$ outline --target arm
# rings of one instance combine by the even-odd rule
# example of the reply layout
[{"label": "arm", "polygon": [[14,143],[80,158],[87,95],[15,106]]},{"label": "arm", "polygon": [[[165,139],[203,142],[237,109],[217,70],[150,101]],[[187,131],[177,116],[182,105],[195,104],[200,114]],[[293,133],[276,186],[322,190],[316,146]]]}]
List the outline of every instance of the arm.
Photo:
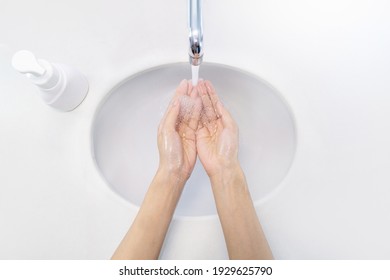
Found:
[{"label": "arm", "polygon": [[[201,109],[201,102],[196,92],[188,82],[184,80],[180,84],[172,101],[160,124],[158,131],[158,143],[160,162],[158,170],[148,190],[138,213],[132,225],[113,255],[111,259],[157,259],[161,249],[175,209],[183,188],[193,169],[196,161],[196,157],[195,134]],[[180,105],[184,99],[186,106]]]},{"label": "arm", "polygon": [[164,171],[158,170],[148,190],[138,213],[132,225],[112,257],[112,259],[157,259],[164,241],[166,233],[168,229],[175,209],[185,182],[180,181]]},{"label": "arm", "polygon": [[238,128],[232,117],[219,100],[213,87],[210,82],[200,82],[198,88],[204,109],[197,135],[197,148],[199,157],[210,179],[217,208],[225,238],[230,259],[272,259],[273,257],[267,241],[260,225],[247,185],[244,174],[240,166],[238,159]]},{"label": "arm", "polygon": [[251,198],[246,182],[245,177],[239,165],[220,174],[210,178],[217,208],[224,234],[230,258],[233,259],[273,259],[272,253],[269,247],[256,213]]}]

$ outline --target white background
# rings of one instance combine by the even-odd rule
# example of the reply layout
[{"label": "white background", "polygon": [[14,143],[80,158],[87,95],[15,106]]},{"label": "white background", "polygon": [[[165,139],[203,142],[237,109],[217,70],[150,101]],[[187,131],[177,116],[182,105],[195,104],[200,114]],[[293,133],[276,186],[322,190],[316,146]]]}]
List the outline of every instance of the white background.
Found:
[{"label": "white background", "polygon": [[[292,279],[309,280],[314,278],[319,280],[334,279],[373,279],[382,280],[389,279],[390,273],[388,267],[390,261],[203,261],[179,261],[174,261],[0,261],[0,277],[10,280],[29,279],[37,279],[41,280],[52,279],[94,279],[98,280],[103,279],[215,279],[268,279],[277,280]],[[174,271],[176,266],[178,273],[184,273],[184,269],[203,269],[203,275],[183,276],[185,275],[173,276],[149,276],[119,275],[120,268],[124,270],[125,266],[130,270],[161,269]],[[253,267],[253,271],[257,271],[257,267],[272,267],[272,275],[261,274],[255,275],[236,275],[232,276],[222,275],[214,275],[214,267],[219,268],[233,267],[237,269],[240,267]]]},{"label": "white background", "polygon": [[[233,1],[204,1],[205,61],[229,64],[253,72],[275,86],[288,101],[296,119],[298,144],[295,160],[279,191],[266,202],[256,207],[275,257],[281,259],[390,259],[390,174],[390,2],[385,0],[343,0],[317,1],[255,0]],[[0,259],[108,259],[130,224],[137,210],[110,191],[97,173],[90,151],[90,131],[94,113],[99,103],[113,86],[133,73],[159,64],[187,60],[186,0],[152,1],[54,1],[0,0]],[[29,49],[48,61],[72,64],[86,75],[90,83],[90,91],[84,103],[72,113],[59,113],[44,105],[28,82],[9,67],[9,58],[18,49]],[[228,257],[218,219],[174,220],[161,256],[168,259],[217,259]]]}]

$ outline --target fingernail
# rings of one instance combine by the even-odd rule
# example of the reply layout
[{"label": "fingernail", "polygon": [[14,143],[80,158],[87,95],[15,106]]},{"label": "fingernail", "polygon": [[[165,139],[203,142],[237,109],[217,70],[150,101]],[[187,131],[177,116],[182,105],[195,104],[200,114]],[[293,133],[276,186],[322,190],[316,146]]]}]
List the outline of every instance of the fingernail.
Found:
[{"label": "fingernail", "polygon": [[187,80],[185,79],[184,79],[180,82],[179,86],[183,86],[187,84]]}]

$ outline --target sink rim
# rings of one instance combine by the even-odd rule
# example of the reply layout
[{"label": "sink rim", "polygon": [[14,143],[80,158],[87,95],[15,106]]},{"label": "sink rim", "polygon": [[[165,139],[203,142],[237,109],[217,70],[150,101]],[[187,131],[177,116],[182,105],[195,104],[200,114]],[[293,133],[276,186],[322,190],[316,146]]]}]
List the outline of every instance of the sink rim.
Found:
[{"label": "sink rim", "polygon": [[[140,207],[123,197],[119,192],[114,189],[105,177],[99,167],[96,158],[94,146],[94,132],[96,125],[96,119],[101,109],[113,93],[125,83],[139,76],[158,69],[178,65],[188,64],[188,62],[175,61],[151,66],[146,68],[144,67],[140,70],[136,70],[120,80],[111,87],[94,108],[91,120],[89,134],[89,140],[91,157],[95,170],[107,189],[126,206],[132,208],[138,212]],[[267,81],[252,72],[237,66],[230,65],[218,62],[203,62],[202,64],[210,65],[227,69],[239,72],[245,75],[258,80],[273,90],[273,91],[281,101],[290,114],[291,119],[294,130],[294,149],[292,155],[292,159],[284,177],[282,179],[274,188],[274,189],[263,197],[253,202],[255,208],[257,208],[271,199],[284,189],[287,184],[288,178],[291,177],[292,170],[295,163],[299,148],[299,132],[295,115],[292,107],[285,97],[277,88]],[[218,213],[212,214],[193,216],[179,215],[175,213],[173,219],[178,221],[211,220],[218,219]]]}]

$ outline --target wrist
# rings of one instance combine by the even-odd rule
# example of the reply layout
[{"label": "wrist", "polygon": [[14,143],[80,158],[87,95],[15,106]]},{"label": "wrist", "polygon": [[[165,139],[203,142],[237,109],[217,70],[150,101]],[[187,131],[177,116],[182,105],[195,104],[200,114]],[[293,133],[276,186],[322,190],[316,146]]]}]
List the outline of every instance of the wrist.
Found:
[{"label": "wrist", "polygon": [[218,166],[212,173],[208,174],[211,182],[218,181],[219,181],[224,178],[229,178],[233,176],[237,176],[241,174],[243,174],[243,172],[240,165],[238,161],[236,161],[229,164],[218,164]]},{"label": "wrist", "polygon": [[213,189],[225,189],[231,187],[237,188],[238,187],[242,186],[246,187],[246,181],[245,176],[239,163],[237,161],[237,163],[227,168],[222,168],[217,172],[210,176],[210,181]]},{"label": "wrist", "polygon": [[154,201],[150,204],[156,206],[161,204],[161,209],[170,210],[175,211],[174,210],[184,188],[185,183],[184,181],[163,169],[158,169],[154,177],[146,195],[144,200]]},{"label": "wrist", "polygon": [[156,173],[155,177],[160,179],[159,180],[165,181],[167,185],[169,185],[176,188],[179,187],[183,188],[188,178],[182,174],[182,172],[172,170],[163,166],[159,166]]},{"label": "wrist", "polygon": [[234,169],[230,169],[213,177],[210,178],[213,193],[219,215],[225,213],[227,216],[231,217],[245,205],[250,205],[251,201],[251,198],[244,173],[238,164]]}]

